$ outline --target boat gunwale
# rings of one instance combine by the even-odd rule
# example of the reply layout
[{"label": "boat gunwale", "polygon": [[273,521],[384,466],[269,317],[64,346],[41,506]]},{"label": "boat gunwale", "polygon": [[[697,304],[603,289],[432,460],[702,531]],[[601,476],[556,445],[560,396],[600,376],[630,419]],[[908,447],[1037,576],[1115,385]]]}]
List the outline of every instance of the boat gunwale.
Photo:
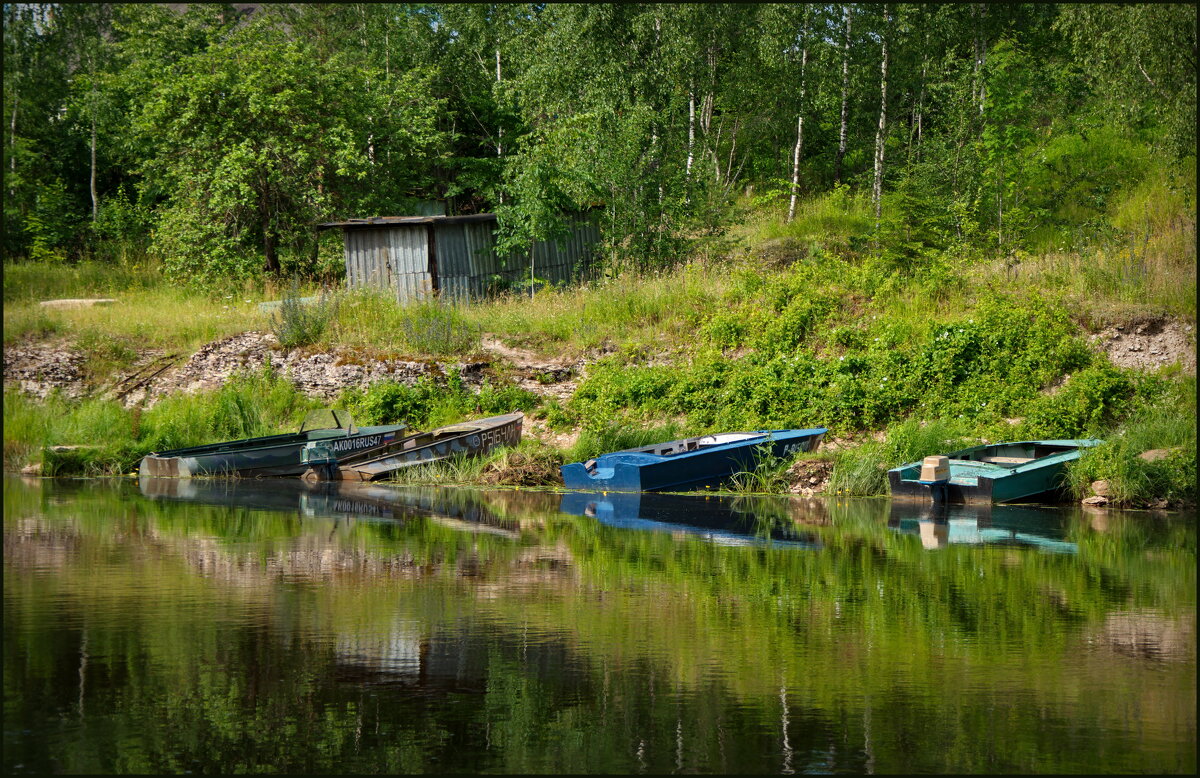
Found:
[{"label": "boat gunwale", "polygon": [[[955,460],[973,464],[997,466],[996,476],[1002,478],[1014,473],[1025,472],[1059,462],[1061,457],[1077,457],[1084,449],[1098,446],[1103,441],[1093,438],[1029,440],[984,444],[939,455],[948,457],[952,465]],[[1036,457],[1026,462],[1010,466],[959,456],[965,454],[973,454],[987,449],[1022,445],[1035,446],[1058,446],[1068,450],[1051,452],[1040,457]],[[917,460],[889,469],[889,473],[894,472],[898,474],[902,482],[923,483],[917,478],[904,477],[903,471],[913,469],[919,470],[923,460]]]},{"label": "boat gunwale", "polygon": [[757,441],[774,441],[788,438],[811,437],[827,433],[829,429],[822,427],[799,429],[760,430],[743,433],[715,433],[719,434],[746,434],[752,436],[741,440],[700,444],[694,449],[665,454],[657,454],[647,450],[703,440],[714,435],[713,433],[628,449],[605,453],[593,458],[597,462],[607,457],[621,455],[639,454],[644,456],[653,457],[657,460],[673,460],[698,454],[709,453],[727,448],[740,447],[752,444],[758,445]]},{"label": "boat gunwale", "polygon": [[400,423],[391,425],[376,425],[368,427],[357,427],[357,432],[351,433],[347,429],[344,435],[330,435],[318,437],[310,437],[313,433],[330,432],[336,433],[344,428],[326,428],[251,438],[152,452],[146,455],[159,458],[204,456],[215,454],[253,451],[316,441],[355,438],[401,431],[407,429],[407,424]]}]

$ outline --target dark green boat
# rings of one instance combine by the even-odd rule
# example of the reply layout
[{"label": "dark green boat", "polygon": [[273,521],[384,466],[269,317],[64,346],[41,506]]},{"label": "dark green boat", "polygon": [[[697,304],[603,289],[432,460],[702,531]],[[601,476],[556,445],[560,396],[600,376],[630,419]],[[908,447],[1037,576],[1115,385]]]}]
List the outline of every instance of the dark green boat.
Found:
[{"label": "dark green boat", "polygon": [[349,413],[337,409],[311,413],[296,433],[288,433],[151,453],[142,459],[139,469],[139,476],[188,478],[194,476],[262,477],[301,476],[309,466],[304,456],[304,449],[310,443],[319,441],[328,452],[338,459],[385,450],[407,426],[403,424],[362,427],[356,427]]},{"label": "dark green boat", "polygon": [[1079,458],[1082,449],[1098,445],[1103,441],[1091,439],[1022,441],[978,446],[902,465],[887,472],[893,499],[912,499],[950,503],[1002,503],[1033,498],[1060,490],[1067,463]]}]

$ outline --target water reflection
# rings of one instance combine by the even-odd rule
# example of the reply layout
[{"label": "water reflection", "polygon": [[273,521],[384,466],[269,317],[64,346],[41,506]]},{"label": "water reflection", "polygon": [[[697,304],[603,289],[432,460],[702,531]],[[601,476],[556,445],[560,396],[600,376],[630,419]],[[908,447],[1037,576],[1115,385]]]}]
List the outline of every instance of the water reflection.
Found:
[{"label": "water reflection", "polygon": [[887,526],[901,533],[918,535],[925,549],[939,549],[951,544],[1019,546],[1031,547],[1048,553],[1077,553],[1078,545],[1067,540],[1067,514],[1057,509],[1015,505],[922,505],[896,501],[891,503]]},{"label": "water reflection", "polygon": [[[937,554],[900,527],[939,517],[890,513],[886,501],[803,501],[769,498],[591,495],[288,482],[151,481],[41,481],[32,486],[6,479],[4,520],[5,772],[817,772],[1195,772],[1195,517],[1167,521],[1112,512],[1100,532],[1079,512],[971,514],[976,533],[1000,528],[1019,541],[998,552],[950,535],[961,512],[940,517],[947,534]],[[1075,553],[1045,554],[1025,536],[1075,545]]]},{"label": "water reflection", "polygon": [[569,492],[562,495],[559,510],[567,514],[594,518],[602,524],[627,530],[664,532],[676,536],[697,536],[715,544],[738,546],[762,544],[810,548],[820,547],[820,539],[815,533],[801,531],[796,525],[828,523],[824,505],[815,501],[799,502],[785,498],[678,495],[650,493],[606,493]]}]

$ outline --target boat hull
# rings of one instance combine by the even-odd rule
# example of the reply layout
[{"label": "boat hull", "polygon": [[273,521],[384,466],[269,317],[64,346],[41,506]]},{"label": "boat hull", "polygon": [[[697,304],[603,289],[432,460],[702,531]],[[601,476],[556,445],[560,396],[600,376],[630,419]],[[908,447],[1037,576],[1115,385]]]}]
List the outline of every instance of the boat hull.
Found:
[{"label": "boat hull", "polygon": [[1052,496],[1063,488],[1067,464],[1079,458],[1082,450],[1102,442],[1094,439],[1023,441],[974,447],[949,453],[949,479],[941,482],[927,482],[919,479],[920,461],[888,470],[890,492],[893,499],[953,504],[981,504],[1004,503]]},{"label": "boat hull", "polygon": [[[818,446],[825,432],[825,427],[801,430],[770,430],[731,434],[747,438],[732,443],[711,445],[702,444],[694,450],[662,455],[639,449],[604,454],[592,463],[570,463],[561,468],[564,485],[573,490],[634,492],[645,491],[690,491],[718,488],[737,473],[753,470],[762,456],[767,453],[776,457],[787,457],[802,451],[812,451]],[[704,439],[697,438],[665,444],[647,449],[686,448],[686,444]]]},{"label": "boat hull", "polygon": [[[350,481],[374,481],[383,479],[402,469],[446,459],[453,456],[481,456],[500,446],[515,446],[520,442],[524,415],[519,412],[446,427],[396,440],[383,450],[354,456],[340,461],[332,477]],[[315,470],[305,478],[321,478],[320,473]]]},{"label": "boat hull", "polygon": [[302,461],[301,452],[308,443],[318,441],[328,446],[339,459],[383,449],[406,428],[403,424],[360,428],[353,434],[335,430],[318,430],[166,451],[148,455],[142,459],[139,468],[139,476],[186,478],[197,476],[219,476],[249,478],[300,476],[308,467]]}]

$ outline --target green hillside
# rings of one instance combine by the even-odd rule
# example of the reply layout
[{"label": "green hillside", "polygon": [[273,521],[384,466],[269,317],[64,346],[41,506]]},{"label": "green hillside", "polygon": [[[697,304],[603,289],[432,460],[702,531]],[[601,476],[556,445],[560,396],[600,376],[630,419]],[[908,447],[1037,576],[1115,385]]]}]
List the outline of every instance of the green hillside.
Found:
[{"label": "green hillside", "polygon": [[[517,388],[513,368],[495,360],[484,393],[471,392],[454,373],[413,386],[383,383],[341,397],[363,420],[437,425],[491,410],[525,409],[545,435],[521,449],[530,473],[653,436],[726,429],[826,425],[838,442],[829,489],[872,495],[884,490],[882,469],[965,440],[1098,436],[1108,441],[1071,472],[1078,498],[1106,479],[1114,502],[1138,505],[1195,504],[1195,7],[1190,5],[954,4],[262,5],[243,13],[226,4],[5,6],[4,157],[5,468],[40,462],[44,472],[125,472],[149,449],[284,429],[314,403],[271,372],[235,379],[218,392],[128,409],[101,391],[154,352],[188,355],[219,337],[272,329],[291,345],[364,361],[394,357],[448,364],[484,359],[483,336],[558,362],[586,365],[573,392],[561,399]],[[450,214],[496,212],[502,247],[516,251],[561,234],[567,214],[596,208],[601,229],[596,281],[534,292],[519,285],[480,305],[411,304],[345,289],[338,236],[312,230],[322,220],[412,213],[434,200]],[[9,355],[31,344],[57,344],[81,354],[82,399],[30,399],[8,378]],[[272,320],[256,303],[323,292],[328,304]],[[38,305],[47,298],[116,296],[113,306],[55,311]],[[772,463],[742,488],[786,489],[785,463]],[[483,463],[419,475],[426,479],[479,479],[499,468]],[[1161,334],[1153,361],[1140,354],[1133,334]],[[45,446],[96,443],[100,448],[53,453]]]}]

